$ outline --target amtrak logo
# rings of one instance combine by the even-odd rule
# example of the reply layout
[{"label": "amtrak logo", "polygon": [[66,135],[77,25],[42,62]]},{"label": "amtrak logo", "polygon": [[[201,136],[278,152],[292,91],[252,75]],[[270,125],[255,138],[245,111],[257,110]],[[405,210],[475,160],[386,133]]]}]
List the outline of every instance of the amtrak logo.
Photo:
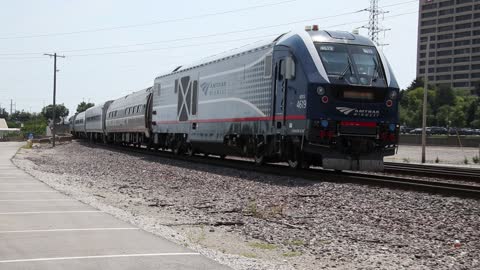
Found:
[{"label": "amtrak logo", "polygon": [[200,86],[204,95],[209,96],[223,95],[226,94],[226,82],[224,81],[222,82],[203,82]]},{"label": "amtrak logo", "polygon": [[206,95],[207,95],[209,87],[209,83],[205,83],[205,82],[201,84],[201,88],[203,93]]},{"label": "amtrak logo", "polygon": [[380,110],[365,109],[361,109],[345,107],[336,107],[336,109],[345,115],[357,116],[362,117],[379,117],[380,115]]},{"label": "amtrak logo", "polygon": [[355,108],[343,107],[336,107],[337,110],[345,114],[345,115],[349,115],[352,112],[356,110]]}]

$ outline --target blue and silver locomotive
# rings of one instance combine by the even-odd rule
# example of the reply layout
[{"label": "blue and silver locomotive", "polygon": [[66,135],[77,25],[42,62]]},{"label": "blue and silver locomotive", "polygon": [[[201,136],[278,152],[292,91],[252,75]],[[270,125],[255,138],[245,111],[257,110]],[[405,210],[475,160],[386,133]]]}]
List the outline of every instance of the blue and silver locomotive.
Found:
[{"label": "blue and silver locomotive", "polygon": [[364,37],[346,32],[320,30],[315,26],[304,31],[283,34],[272,41],[258,43],[206,59],[188,66],[180,66],[172,72],[155,78],[153,87],[143,104],[133,104],[142,106],[148,131],[131,142],[124,140],[132,136],[115,136],[122,139],[122,143],[134,143],[139,142],[153,148],[173,149],[174,153],[228,155],[252,157],[256,163],[287,161],[291,167],[302,168],[314,165],[337,170],[383,170],[383,157],[394,154],[398,141],[398,85],[390,66],[384,56],[370,40]]}]

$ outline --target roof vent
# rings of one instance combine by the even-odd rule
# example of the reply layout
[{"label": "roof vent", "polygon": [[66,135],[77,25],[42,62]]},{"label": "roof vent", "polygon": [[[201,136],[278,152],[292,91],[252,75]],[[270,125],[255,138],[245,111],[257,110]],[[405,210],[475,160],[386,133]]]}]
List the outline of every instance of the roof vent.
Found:
[{"label": "roof vent", "polygon": [[175,72],[179,70],[182,66],[179,66],[172,71],[173,72]]},{"label": "roof vent", "polygon": [[330,37],[336,39],[353,40],[355,40],[355,35],[354,37],[351,33],[343,31],[324,31],[330,35]]}]

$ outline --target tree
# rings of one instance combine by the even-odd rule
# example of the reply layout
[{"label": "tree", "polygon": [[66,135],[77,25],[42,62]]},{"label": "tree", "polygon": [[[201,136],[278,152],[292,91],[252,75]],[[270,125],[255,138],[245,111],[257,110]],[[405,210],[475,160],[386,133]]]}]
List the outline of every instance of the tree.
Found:
[{"label": "tree", "polygon": [[[63,105],[65,104],[58,104],[56,105],[55,116],[55,123],[57,123],[62,119],[69,115],[69,110]],[[45,107],[42,110],[41,114],[45,119],[50,120],[53,118],[53,105],[49,105]]]},{"label": "tree", "polygon": [[21,111],[17,111],[11,114],[9,118],[11,121],[22,122],[22,123],[27,121],[31,119],[32,118],[32,114],[23,110]]},{"label": "tree", "polygon": [[[405,124],[408,126],[415,127],[421,126],[422,122],[423,96],[423,89],[424,88],[420,87],[415,89],[405,91],[401,104],[400,109],[400,123]],[[428,90],[427,121],[429,124],[433,122],[435,118],[432,109],[435,98],[435,90]]]},{"label": "tree", "polygon": [[435,103],[436,101],[436,107],[438,108],[444,105],[454,105],[455,98],[455,94],[453,90],[450,86],[446,85],[440,85],[437,90],[436,98]]},{"label": "tree", "polygon": [[417,88],[422,87],[424,86],[424,82],[423,78],[419,77],[415,78],[411,83],[410,86],[409,86],[404,90],[408,91],[413,90]]},{"label": "tree", "polygon": [[0,108],[0,118],[2,118],[7,119],[9,115],[7,111],[3,108]]},{"label": "tree", "polygon": [[87,110],[89,108],[95,106],[95,104],[93,103],[87,103],[83,101],[79,104],[78,105],[76,110],[78,114],[79,113],[80,113]]}]

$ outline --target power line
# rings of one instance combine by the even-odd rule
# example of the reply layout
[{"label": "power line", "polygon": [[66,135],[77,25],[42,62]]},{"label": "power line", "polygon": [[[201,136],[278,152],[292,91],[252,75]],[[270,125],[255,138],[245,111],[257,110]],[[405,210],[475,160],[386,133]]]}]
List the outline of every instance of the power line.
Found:
[{"label": "power line", "polygon": [[[95,53],[87,54],[75,54],[68,56],[75,57],[95,56],[106,55],[125,54],[132,53],[152,51],[197,46],[213,44],[218,44],[237,41],[247,40],[257,38],[265,38],[271,36],[276,36],[280,33],[272,35],[258,36],[246,38],[229,40],[206,42],[207,43],[184,45],[179,45],[159,48],[145,49],[123,51],[113,52]],[[310,19],[292,22],[274,25],[246,29],[235,31],[223,32],[212,34],[200,36],[188,37],[176,39],[145,43],[136,45],[136,46],[143,45],[160,43],[164,43],[187,40],[197,39],[201,38],[210,37],[220,36],[243,32],[247,32],[267,28],[271,28],[304,22],[317,20],[320,18],[314,18]],[[368,22],[370,20],[360,20],[356,21],[326,26],[324,27],[328,28],[349,25]],[[0,54],[0,59],[5,60],[13,60],[36,59],[43,57],[2,57]],[[408,12],[384,17],[387,19],[417,13],[418,11]],[[342,16],[340,15],[332,15],[327,18],[333,17]],[[359,11],[349,12],[348,14],[358,13]],[[79,50],[69,50],[72,51],[81,51]],[[320,17],[324,19],[328,17]],[[342,13],[345,15],[348,13]],[[118,46],[121,47],[126,47],[124,46]],[[69,52],[67,51],[61,51],[64,52]]]},{"label": "power line", "polygon": [[84,54],[71,55],[71,57],[76,57],[91,56],[102,55],[121,54],[139,52],[144,52],[161,50],[178,48],[193,47],[214,44],[221,44],[231,42],[241,41],[255,39],[271,37],[275,37],[281,34],[272,34],[268,35],[256,36],[247,38],[235,39],[219,41],[214,41],[194,44],[184,45],[178,45],[159,48],[144,49],[134,50],[123,51],[111,52],[100,53]]},{"label": "power line", "polygon": [[[67,53],[85,51],[100,50],[131,47],[141,46],[164,43],[180,41],[202,38],[206,38],[225,35],[234,34],[253,31],[257,30],[266,29],[295,24],[303,22],[307,22],[327,19],[355,14],[365,11],[364,9],[332,15],[294,21],[278,24],[266,26],[250,28],[235,31],[221,32],[212,34],[189,37],[158,41],[139,43],[124,45],[115,45],[99,47],[89,48],[76,49],[64,50],[58,50],[63,53]],[[40,54],[40,52],[28,52],[24,53],[0,53],[0,56],[35,55]],[[384,6],[382,7],[396,6],[406,4],[414,2],[418,2],[418,0],[411,0]]]},{"label": "power line", "polygon": [[[259,30],[272,28],[305,22],[327,19],[336,17],[341,16],[350,15],[362,12],[360,11],[352,11],[354,12],[349,12],[333,15],[323,17],[319,17],[294,21],[279,24],[257,27],[250,28],[239,30],[233,31],[221,32],[205,35],[193,36],[181,38],[166,40],[150,42],[133,44],[127,45],[120,45],[101,47],[84,49],[66,50],[61,50],[62,53],[69,52],[109,49],[126,47],[141,46],[163,43],[181,41],[194,39],[205,38],[227,35],[254,31]],[[34,54],[38,54],[38,52],[31,52],[27,53],[9,53],[0,54],[0,56],[28,55]]]},{"label": "power line", "polygon": [[[222,44],[224,43],[240,41],[253,39],[262,38],[272,37],[280,35],[278,32],[277,34],[257,36],[253,37],[239,39],[216,41],[201,43],[185,45],[179,45],[159,48],[147,49],[134,50],[113,52],[86,54],[70,55],[73,57],[95,56],[106,55],[122,54],[142,52],[170,49],[178,48],[193,47],[212,44]],[[357,21],[339,24],[334,25],[326,26],[326,28],[335,27],[353,24],[362,23],[369,20],[360,20],[362,21]],[[417,13],[417,11],[412,12],[408,12],[390,16],[384,18],[386,19],[406,15]]]},{"label": "power line", "polygon": [[116,30],[148,26],[161,24],[195,19],[214,16],[222,15],[250,10],[284,4],[294,2],[298,0],[288,0],[286,1],[271,3],[247,7],[243,8],[224,11],[213,13],[209,13],[193,16],[173,19],[136,24],[111,27],[98,28],[94,29],[64,32],[41,34],[30,35],[11,37],[0,37],[0,39],[4,40],[9,39],[18,39],[33,38],[46,37],[59,36],[79,34],[97,32]]}]

